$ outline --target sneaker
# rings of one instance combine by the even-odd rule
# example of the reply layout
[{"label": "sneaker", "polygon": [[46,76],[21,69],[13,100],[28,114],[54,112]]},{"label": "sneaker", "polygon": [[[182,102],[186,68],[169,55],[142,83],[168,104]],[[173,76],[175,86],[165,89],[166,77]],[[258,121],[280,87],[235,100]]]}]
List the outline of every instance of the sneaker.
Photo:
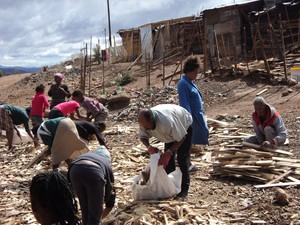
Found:
[{"label": "sneaker", "polygon": [[188,193],[184,191],[183,191],[179,193],[178,193],[175,198],[175,200],[182,201],[186,201],[187,199],[187,195]]}]

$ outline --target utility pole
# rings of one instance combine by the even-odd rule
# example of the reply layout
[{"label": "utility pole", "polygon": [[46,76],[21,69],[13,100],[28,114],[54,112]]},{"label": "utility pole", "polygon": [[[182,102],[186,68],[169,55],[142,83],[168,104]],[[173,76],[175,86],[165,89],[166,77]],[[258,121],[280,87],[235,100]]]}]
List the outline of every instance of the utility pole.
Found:
[{"label": "utility pole", "polygon": [[108,16],[108,21],[109,35],[109,46],[112,47],[111,31],[110,14],[109,0],[107,0],[107,4]]},{"label": "utility pole", "polygon": [[105,40],[105,49],[107,49],[107,45],[106,32],[106,28],[104,28],[104,32]]}]

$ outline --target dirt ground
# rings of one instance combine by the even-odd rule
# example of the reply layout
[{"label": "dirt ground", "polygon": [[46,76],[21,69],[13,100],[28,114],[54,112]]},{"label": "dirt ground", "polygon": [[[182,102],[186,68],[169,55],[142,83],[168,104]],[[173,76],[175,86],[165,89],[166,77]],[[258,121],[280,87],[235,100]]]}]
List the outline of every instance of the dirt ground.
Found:
[{"label": "dirt ground", "polygon": [[[168,224],[163,216],[166,216],[169,224],[276,224],[280,225],[289,224],[300,224],[300,189],[296,186],[288,186],[283,189],[294,199],[289,205],[281,206],[275,203],[275,188],[257,189],[253,186],[258,183],[247,180],[227,177],[211,176],[212,166],[212,161],[204,158],[206,153],[212,153],[212,149],[218,148],[212,136],[209,141],[213,144],[200,154],[193,154],[192,161],[199,169],[191,174],[191,186],[188,199],[185,205],[190,209],[183,211],[183,218],[184,223],[180,223],[176,211],[166,210],[162,204],[168,204],[172,209],[183,204],[171,200],[159,202],[134,202],[131,195],[131,181],[147,164],[149,159],[138,152],[133,148],[140,145],[137,135],[138,127],[135,121],[114,121],[113,117],[119,112],[111,112],[107,130],[112,131],[118,128],[117,132],[107,132],[105,137],[111,150],[114,159],[113,168],[116,178],[116,184],[119,188],[117,195],[117,204],[110,218],[112,222],[118,218],[120,222],[114,224]],[[237,118],[234,123],[245,127],[244,132],[253,133],[251,126],[252,101],[261,90],[268,89],[262,95],[266,100],[280,111],[289,133],[289,144],[282,149],[292,152],[295,158],[300,157],[300,146],[299,142],[300,130],[300,84],[291,87],[284,85],[271,85],[257,77],[233,77],[207,76],[199,75],[197,82],[203,96],[205,110],[207,118],[218,118],[221,114],[226,122],[232,122],[233,117]],[[49,169],[49,158],[30,169],[24,169],[25,165],[38,153],[31,150],[31,144],[19,147],[13,152],[8,153],[3,143],[0,147],[2,161],[0,163],[0,173],[3,174],[3,179],[0,183],[0,206],[0,218],[0,224],[36,224],[31,212],[28,196],[28,182],[32,176],[38,172]],[[46,85],[51,84],[51,75],[45,73],[40,79],[36,74],[20,80],[24,75],[12,75],[0,79],[0,100],[25,107],[29,105],[36,85],[41,81]],[[134,82],[123,87],[123,91],[130,93],[146,89],[144,76],[136,76]],[[162,72],[159,68],[151,74],[151,86],[162,89],[162,80],[156,76]],[[72,90],[78,85],[78,76],[67,81]],[[121,69],[116,66],[111,69],[112,74],[122,69],[127,68],[129,64],[123,64]],[[107,93],[111,93],[118,88],[114,84],[107,88]],[[96,87],[100,81],[96,78],[92,81]],[[171,81],[170,86],[176,88],[176,83]],[[287,90],[291,92],[286,96],[281,95]],[[170,66],[167,71],[173,71],[175,66]],[[12,207],[13,203],[20,203],[18,207]],[[95,70],[95,74],[101,74],[101,71]],[[93,93],[99,91],[101,89],[93,89]],[[6,138],[0,138],[4,144]],[[176,96],[172,96],[176,100]]]}]

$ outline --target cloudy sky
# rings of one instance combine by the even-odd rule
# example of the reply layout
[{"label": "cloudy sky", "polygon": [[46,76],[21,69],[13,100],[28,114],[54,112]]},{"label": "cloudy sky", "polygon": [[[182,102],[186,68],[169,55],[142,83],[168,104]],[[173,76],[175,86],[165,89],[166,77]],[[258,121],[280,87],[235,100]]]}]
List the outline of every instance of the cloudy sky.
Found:
[{"label": "cloudy sky", "polygon": [[[79,54],[82,47],[88,42],[92,35],[94,45],[99,38],[101,46],[104,47],[104,28],[108,36],[107,19],[107,0],[1,0],[0,15],[0,65],[5,66],[48,66],[71,59],[72,55]],[[110,0],[110,7],[112,35],[116,36],[117,41],[119,36],[116,32],[121,29],[128,29],[152,22],[157,21],[199,14],[204,9],[218,7],[222,5],[246,2],[250,0]]]}]

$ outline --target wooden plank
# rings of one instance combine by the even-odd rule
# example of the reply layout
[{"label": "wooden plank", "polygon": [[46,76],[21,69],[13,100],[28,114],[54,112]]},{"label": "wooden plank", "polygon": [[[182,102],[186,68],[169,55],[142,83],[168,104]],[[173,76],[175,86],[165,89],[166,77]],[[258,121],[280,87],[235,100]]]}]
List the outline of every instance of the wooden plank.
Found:
[{"label": "wooden plank", "polygon": [[43,160],[43,159],[49,155],[48,151],[48,147],[46,147],[42,152],[35,157],[26,165],[25,166],[26,170],[27,169]]},{"label": "wooden plank", "polygon": [[263,188],[278,187],[292,186],[296,186],[300,185],[300,182],[288,182],[284,183],[280,183],[270,184],[259,185],[255,185],[254,187],[260,189],[258,188]]},{"label": "wooden plank", "polygon": [[263,90],[257,93],[256,96],[258,96],[262,94],[268,90],[269,89],[263,89]]},{"label": "wooden plank", "polygon": [[267,184],[271,184],[279,182],[280,180],[288,175],[293,171],[291,170],[289,170],[287,171],[274,179],[268,182]]},{"label": "wooden plank", "polygon": [[244,146],[252,148],[259,150],[262,150],[270,152],[274,152],[276,153],[288,155],[292,156],[294,154],[290,152],[289,152],[279,149],[264,148],[262,149],[260,145],[258,145],[247,142],[244,141],[243,144]]}]

